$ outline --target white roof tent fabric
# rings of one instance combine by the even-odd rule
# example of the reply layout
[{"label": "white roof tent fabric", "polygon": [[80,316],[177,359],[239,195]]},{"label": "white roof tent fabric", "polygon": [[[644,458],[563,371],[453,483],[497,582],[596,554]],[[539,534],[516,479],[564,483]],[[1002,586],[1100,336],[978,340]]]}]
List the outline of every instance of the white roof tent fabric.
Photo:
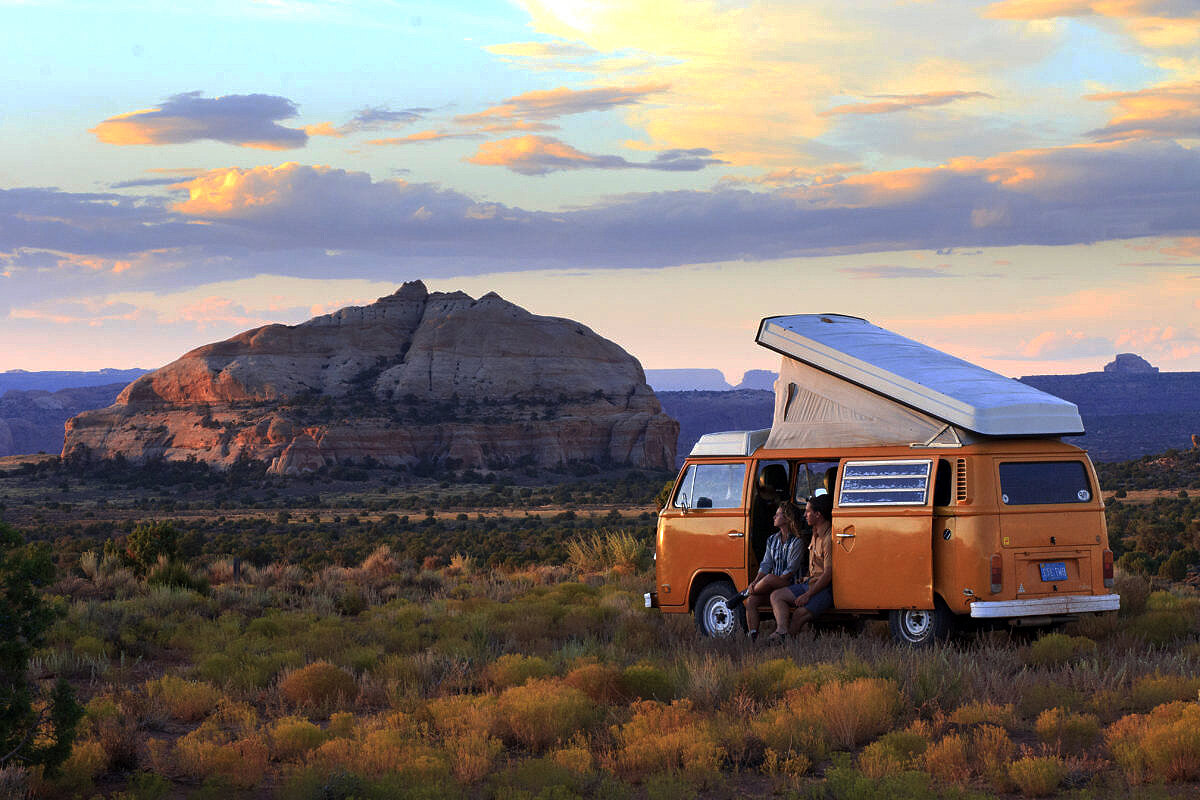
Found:
[{"label": "white roof tent fabric", "polygon": [[768,448],[872,445],[967,441],[989,436],[1056,436],[1081,434],[1084,430],[1076,405],[854,317],[826,314],[771,317],[761,320],[756,342],[783,355]]}]

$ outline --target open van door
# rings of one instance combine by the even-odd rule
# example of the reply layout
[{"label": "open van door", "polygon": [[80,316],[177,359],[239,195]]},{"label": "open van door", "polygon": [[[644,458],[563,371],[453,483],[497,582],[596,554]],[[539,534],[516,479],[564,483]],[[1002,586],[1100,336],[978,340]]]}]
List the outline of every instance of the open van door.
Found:
[{"label": "open van door", "polygon": [[931,458],[843,460],[837,484],[832,524],[833,548],[833,585],[835,608],[842,609],[933,609]]}]

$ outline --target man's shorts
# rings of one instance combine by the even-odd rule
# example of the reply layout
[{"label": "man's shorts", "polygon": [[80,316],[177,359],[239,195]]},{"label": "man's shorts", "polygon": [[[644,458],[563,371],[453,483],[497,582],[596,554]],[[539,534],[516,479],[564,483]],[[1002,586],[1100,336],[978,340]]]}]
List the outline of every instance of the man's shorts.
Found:
[{"label": "man's shorts", "polygon": [[[809,612],[814,618],[833,607],[833,601],[832,586],[827,586],[810,599],[805,605],[801,606]],[[808,582],[801,582],[788,587],[794,598],[798,598],[808,591]]]}]

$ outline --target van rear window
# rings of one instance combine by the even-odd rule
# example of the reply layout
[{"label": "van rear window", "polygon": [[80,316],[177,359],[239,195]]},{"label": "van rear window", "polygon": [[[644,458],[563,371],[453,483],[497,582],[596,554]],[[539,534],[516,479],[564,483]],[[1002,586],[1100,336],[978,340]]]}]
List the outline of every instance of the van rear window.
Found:
[{"label": "van rear window", "polygon": [[1006,462],[999,465],[1001,492],[1001,502],[1006,505],[1023,505],[1085,503],[1092,499],[1092,492],[1085,465],[1079,461],[1064,461],[1060,462]]},{"label": "van rear window", "polygon": [[928,492],[931,460],[904,460],[891,461],[847,462],[843,472],[838,502],[839,506],[920,505],[925,505]]}]

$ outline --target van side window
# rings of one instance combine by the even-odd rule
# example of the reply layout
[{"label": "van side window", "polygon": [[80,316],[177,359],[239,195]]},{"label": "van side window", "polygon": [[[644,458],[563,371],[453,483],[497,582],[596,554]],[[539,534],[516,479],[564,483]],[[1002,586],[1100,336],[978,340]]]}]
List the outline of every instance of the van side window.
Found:
[{"label": "van side window", "polygon": [[794,499],[801,507],[819,489],[824,488],[832,494],[832,488],[838,465],[837,461],[822,461],[820,462],[808,462],[797,466]]},{"label": "van side window", "polygon": [[1063,461],[1059,462],[1008,462],[999,464],[1001,491],[1001,502],[1006,505],[1026,505],[1072,503],[1088,503],[1092,498],[1092,492],[1085,465],[1079,461]]},{"label": "van side window", "polygon": [[927,499],[932,461],[928,459],[888,461],[848,461],[844,469],[842,483],[839,489],[838,506],[924,505]]},{"label": "van side window", "polygon": [[693,464],[689,468],[680,484],[673,503],[674,507],[681,508],[685,506],[694,509],[720,509],[741,508],[746,466],[743,462],[731,464]]}]

